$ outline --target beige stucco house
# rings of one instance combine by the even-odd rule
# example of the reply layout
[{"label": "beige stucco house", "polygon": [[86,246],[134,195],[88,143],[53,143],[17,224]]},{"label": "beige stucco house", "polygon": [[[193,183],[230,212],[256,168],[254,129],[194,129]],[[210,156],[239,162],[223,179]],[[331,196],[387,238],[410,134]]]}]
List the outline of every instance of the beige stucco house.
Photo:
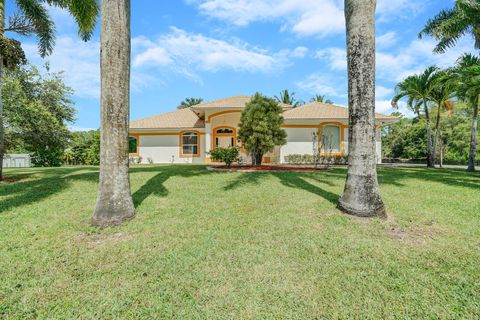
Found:
[{"label": "beige stucco house", "polygon": [[[133,148],[130,155],[138,157],[144,163],[194,163],[201,164],[210,162],[208,152],[217,146],[229,146],[238,144],[237,139],[237,131],[241,113],[251,98],[247,96],[237,96],[205,103],[189,108],[157,115],[130,122],[130,136],[137,143],[132,143]],[[264,163],[284,163],[286,156],[294,154],[313,154],[313,136],[322,132],[322,136],[328,137],[328,153],[345,156],[348,149],[348,108],[340,106],[315,102],[294,108],[290,105],[282,104],[284,122],[283,126],[287,133],[287,142],[284,146],[280,146],[264,157]],[[376,114],[377,126],[396,121],[395,117]],[[381,143],[380,130],[377,130],[376,152],[378,161],[381,162]],[[244,152],[243,157],[249,157]]]}]

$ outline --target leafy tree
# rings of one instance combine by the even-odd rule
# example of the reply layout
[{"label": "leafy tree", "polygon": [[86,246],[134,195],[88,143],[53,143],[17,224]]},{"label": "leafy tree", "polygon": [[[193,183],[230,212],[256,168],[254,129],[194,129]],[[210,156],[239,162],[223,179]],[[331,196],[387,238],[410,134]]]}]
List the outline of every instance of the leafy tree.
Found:
[{"label": "leafy tree", "polygon": [[[25,57],[23,52],[20,47],[19,42],[5,37],[6,32],[16,33],[23,36],[28,36],[35,35],[38,39],[39,52],[43,56],[49,55],[53,49],[55,41],[54,33],[55,29],[54,24],[47,10],[44,5],[46,3],[50,5],[65,9],[74,17],[79,27],[79,33],[82,39],[86,41],[91,37],[95,26],[98,13],[98,5],[97,0],[13,0],[13,3],[16,7],[18,13],[8,18],[8,24],[6,24],[6,0],[0,0],[0,89],[2,85],[4,69],[13,69],[20,65],[25,63]],[[0,179],[4,178],[3,177],[4,132],[2,99],[0,97]]]},{"label": "leafy tree", "polygon": [[[422,115],[413,119],[401,117],[400,121],[386,126],[382,130],[382,151],[385,157],[390,158],[413,159],[417,160],[426,158],[426,143],[424,138],[426,133],[426,126],[425,117]],[[442,144],[443,156],[446,161],[454,163],[466,163],[469,158],[469,144],[470,130],[469,121],[471,118],[471,110],[468,104],[456,101],[450,112],[445,112],[446,116],[441,118],[441,125],[442,130],[439,136],[439,140]],[[440,153],[437,149],[436,157],[440,158]],[[479,150],[476,152],[478,157]]]},{"label": "leafy tree", "polygon": [[326,98],[325,95],[320,95],[318,94],[311,98],[310,102],[316,102],[328,104],[332,104],[335,103],[331,100]]},{"label": "leafy tree", "polygon": [[70,133],[66,125],[74,121],[76,111],[73,107],[71,97],[73,90],[64,84],[61,73],[47,73],[44,77],[36,67],[31,66],[20,68],[7,72],[4,79],[2,100],[5,107],[6,150],[15,151],[19,148],[32,154],[33,163],[38,166],[57,166],[62,164],[64,150],[70,137]]},{"label": "leafy tree", "polygon": [[274,97],[277,102],[286,104],[290,105],[294,107],[297,107],[303,104],[303,102],[295,98],[295,94],[294,92],[290,93],[287,89],[281,91],[279,96],[276,96]]},{"label": "leafy tree", "polygon": [[195,105],[201,104],[203,101],[203,99],[201,98],[195,98],[191,97],[193,98],[187,98],[181,102],[179,106],[177,106],[177,109],[182,109],[191,107]]},{"label": "leafy tree", "polygon": [[376,168],[375,135],[375,47],[375,0],[345,0],[345,8],[348,70],[349,129],[348,158],[348,171],[344,191],[339,201],[339,206],[344,212],[358,216],[368,216],[385,215],[385,209],[379,191]]},{"label": "leafy tree", "polygon": [[398,107],[398,103],[402,98],[407,98],[407,106],[414,111],[414,113],[418,116],[422,107],[425,115],[427,131],[427,167],[434,167],[433,152],[433,144],[431,130],[430,108],[429,103],[431,100],[431,94],[434,89],[438,76],[438,67],[432,66],[426,69],[423,73],[410,76],[401,82],[397,84],[394,98],[392,100],[392,107]]},{"label": "leafy tree", "polygon": [[93,224],[99,226],[115,225],[135,216],[135,210],[130,190],[129,171],[129,143],[130,87],[130,59],[131,37],[130,23],[131,13],[131,0],[103,0],[101,4],[101,117],[101,125],[100,176],[96,206],[92,219]]},{"label": "leafy tree", "polygon": [[65,160],[68,164],[79,165],[100,165],[100,130],[91,130],[93,131],[73,132],[72,136],[68,144],[68,147],[64,154]]},{"label": "leafy tree", "polygon": [[462,57],[458,60],[454,75],[454,79],[458,81],[459,90],[458,91],[458,96],[469,104],[472,110],[472,120],[469,159],[467,171],[475,171],[475,163],[477,144],[477,136],[478,116],[480,104],[480,58],[469,54]]},{"label": "leafy tree", "polygon": [[444,53],[448,49],[454,46],[462,36],[469,34],[473,37],[475,48],[480,50],[480,0],[456,0],[454,7],[450,9],[443,10],[432,19],[428,20],[424,28],[419,34],[420,38],[426,35],[429,35],[435,38],[438,42],[434,50],[437,53]]},{"label": "leafy tree", "polygon": [[268,98],[257,92],[242,112],[239,125],[238,135],[238,139],[252,156],[252,165],[261,165],[263,156],[265,153],[273,151],[274,147],[285,144],[287,134],[281,127],[283,123],[282,109],[274,99]]}]

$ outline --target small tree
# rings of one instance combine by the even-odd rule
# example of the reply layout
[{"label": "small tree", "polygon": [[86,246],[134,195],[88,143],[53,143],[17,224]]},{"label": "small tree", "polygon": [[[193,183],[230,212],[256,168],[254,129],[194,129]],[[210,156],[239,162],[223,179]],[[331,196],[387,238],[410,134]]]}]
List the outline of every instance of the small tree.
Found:
[{"label": "small tree", "polygon": [[238,159],[239,152],[237,147],[231,146],[227,147],[218,147],[210,151],[211,159],[215,161],[221,161],[225,163],[228,168],[230,168],[232,163],[236,160]]},{"label": "small tree", "polygon": [[286,133],[281,127],[283,123],[282,109],[274,99],[268,98],[257,92],[242,112],[239,125],[238,140],[242,143],[244,147],[252,156],[252,164],[256,166],[261,165],[264,154],[273,150],[275,146],[286,144]]}]

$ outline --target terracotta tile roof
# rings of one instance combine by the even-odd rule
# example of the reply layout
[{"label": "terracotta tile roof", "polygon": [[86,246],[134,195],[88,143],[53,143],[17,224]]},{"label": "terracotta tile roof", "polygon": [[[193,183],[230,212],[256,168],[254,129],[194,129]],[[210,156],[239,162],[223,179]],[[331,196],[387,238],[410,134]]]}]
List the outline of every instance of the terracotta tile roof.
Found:
[{"label": "terracotta tile roof", "polygon": [[136,120],[130,122],[130,129],[165,129],[188,128],[204,128],[205,126],[204,121],[198,117],[198,115],[190,108],[186,108],[175,111],[157,115],[142,119]]},{"label": "terracotta tile roof", "polygon": [[[284,112],[283,115],[285,120],[302,119],[348,119],[348,108],[335,105],[316,102],[313,102]],[[388,116],[376,113],[376,119],[386,121],[394,121],[398,118],[392,116]]]},{"label": "terracotta tile roof", "polygon": [[[210,109],[219,108],[244,108],[247,103],[251,101],[251,96],[235,96],[227,98],[212,101],[193,106],[192,108],[198,110]],[[280,103],[280,106],[285,109],[291,109],[292,107],[291,105]]]}]

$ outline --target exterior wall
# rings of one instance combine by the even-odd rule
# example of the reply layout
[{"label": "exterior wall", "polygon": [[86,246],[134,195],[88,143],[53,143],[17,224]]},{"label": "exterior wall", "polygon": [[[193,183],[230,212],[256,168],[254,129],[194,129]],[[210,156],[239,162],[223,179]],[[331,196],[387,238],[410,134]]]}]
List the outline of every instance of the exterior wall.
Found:
[{"label": "exterior wall", "polygon": [[382,163],[382,144],[381,133],[381,129],[379,128],[377,128],[376,133],[376,151],[377,163],[380,164]]},{"label": "exterior wall", "polygon": [[170,134],[168,135],[140,135],[138,143],[138,154],[142,159],[142,164],[147,164],[151,162],[156,164],[167,163],[190,163],[199,164],[204,163],[205,153],[204,147],[205,145],[205,135],[201,134],[200,137],[200,157],[194,157],[190,156],[186,157],[180,157],[180,134]]},{"label": "exterior wall", "polygon": [[308,154],[313,155],[313,146],[312,135],[319,129],[315,128],[286,128],[285,130],[287,133],[287,144],[286,144],[280,148],[280,163],[285,163],[285,156],[293,154]]}]

